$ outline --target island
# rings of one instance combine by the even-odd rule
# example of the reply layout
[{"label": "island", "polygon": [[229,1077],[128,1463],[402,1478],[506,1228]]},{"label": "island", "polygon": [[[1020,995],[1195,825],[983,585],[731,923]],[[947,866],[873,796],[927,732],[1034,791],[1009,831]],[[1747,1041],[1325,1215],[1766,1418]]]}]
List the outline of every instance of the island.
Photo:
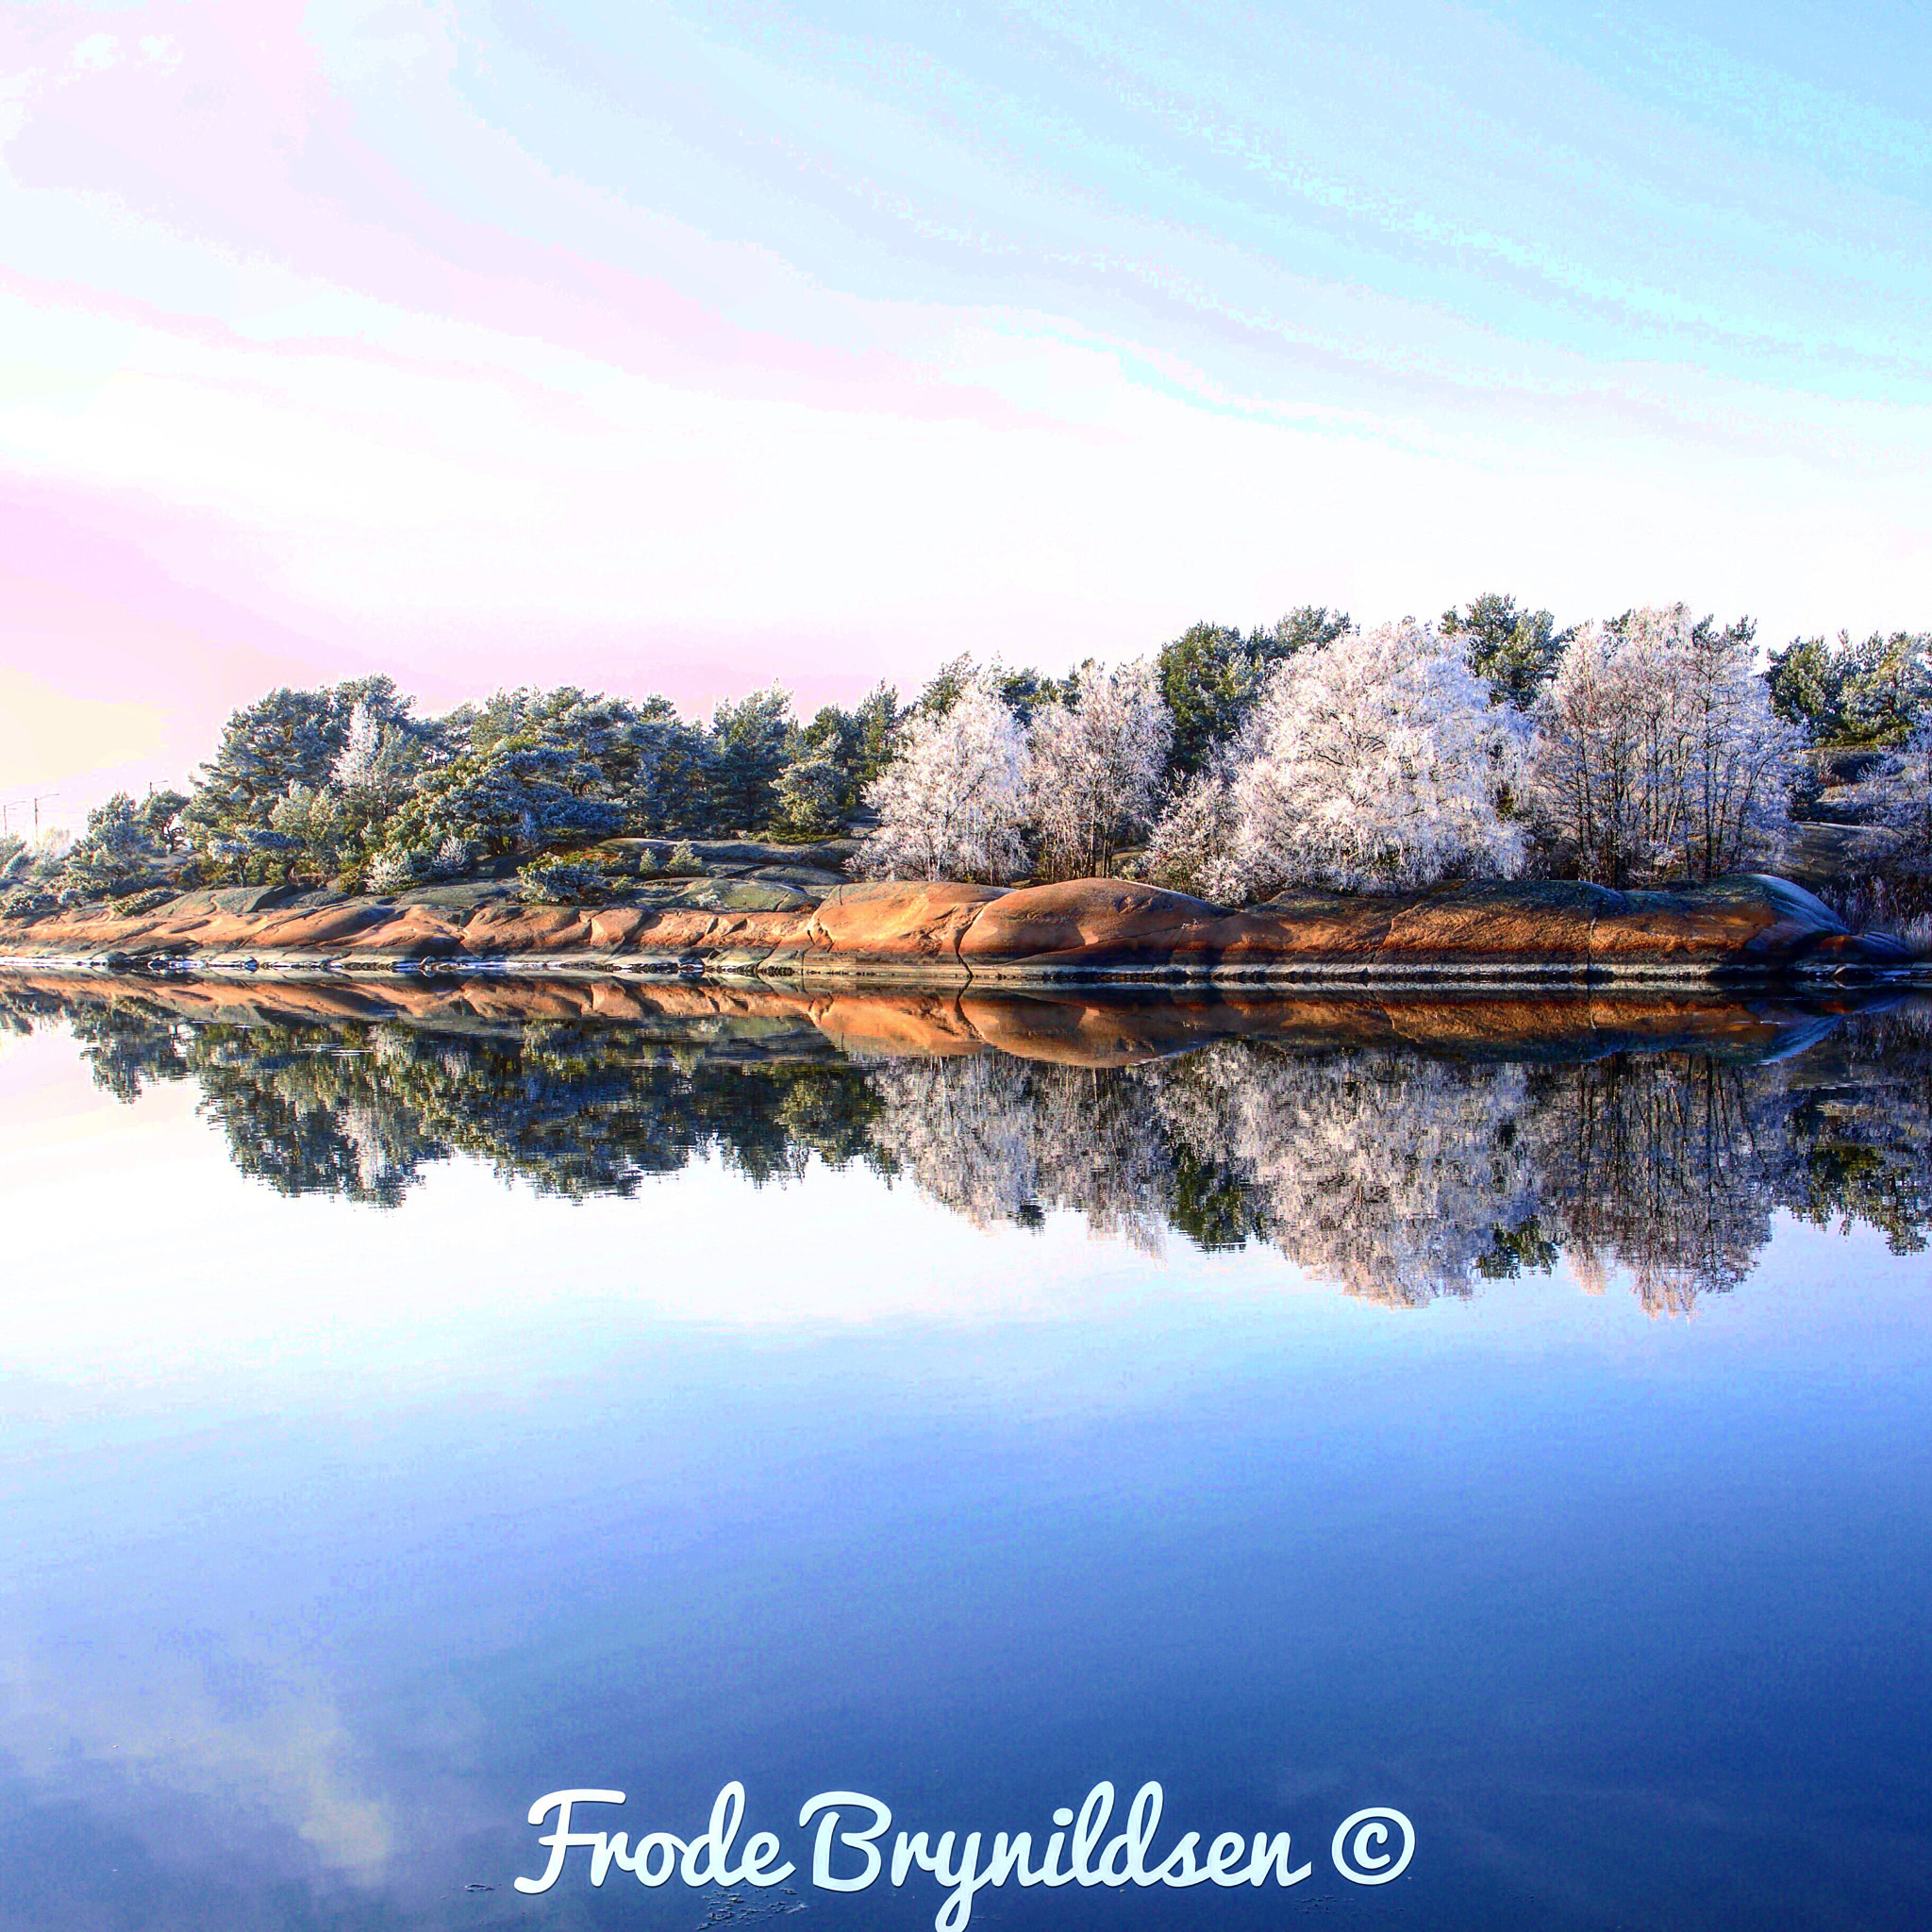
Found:
[{"label": "island", "polygon": [[1852,931],[1819,897],[1782,877],[1743,874],[1693,889],[1625,891],[1574,881],[1455,884],[1389,895],[1298,890],[1237,908],[1125,878],[1085,878],[1013,888],[921,879],[852,882],[838,871],[839,851],[722,841],[704,850],[698,876],[626,880],[620,870],[577,904],[535,903],[514,875],[372,894],[281,887],[231,887],[77,905],[0,922],[0,964],[21,969],[212,974],[585,973],[991,990],[1058,985],[1443,987],[1842,984],[1907,979],[1925,971],[1891,934]]}]

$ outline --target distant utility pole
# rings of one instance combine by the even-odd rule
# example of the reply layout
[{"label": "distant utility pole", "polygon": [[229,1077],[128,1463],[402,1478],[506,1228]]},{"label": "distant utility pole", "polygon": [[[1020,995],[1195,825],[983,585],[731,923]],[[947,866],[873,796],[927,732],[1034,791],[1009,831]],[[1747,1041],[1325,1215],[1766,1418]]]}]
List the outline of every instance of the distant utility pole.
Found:
[{"label": "distant utility pole", "polygon": [[11,810],[25,805],[31,805],[35,839],[37,842],[40,827],[40,807],[42,803],[62,795],[56,791],[35,795],[28,799],[17,799],[0,806],[0,834],[8,829],[8,817]]}]

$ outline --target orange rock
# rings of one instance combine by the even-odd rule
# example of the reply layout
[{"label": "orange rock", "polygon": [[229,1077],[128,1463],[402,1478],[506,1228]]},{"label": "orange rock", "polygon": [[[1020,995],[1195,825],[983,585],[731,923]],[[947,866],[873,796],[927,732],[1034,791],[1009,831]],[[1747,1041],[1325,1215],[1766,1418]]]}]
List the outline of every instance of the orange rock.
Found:
[{"label": "orange rock", "polygon": [[808,1008],[811,1021],[841,1050],[887,1057],[952,1057],[983,1052],[986,1041],[961,1010],[961,1004],[949,994],[923,994],[902,991],[855,991],[810,997]]},{"label": "orange rock", "polygon": [[780,943],[782,957],[770,962],[769,970],[796,972],[808,976],[847,976],[878,980],[907,979],[927,984],[963,983],[967,975],[959,958],[959,937],[984,907],[1004,897],[1000,889],[946,882],[891,881],[836,887],[817,908],[802,915],[777,915],[792,922],[793,937]]},{"label": "orange rock", "polygon": [[[1474,979],[1773,975],[1812,963],[1819,972],[1907,966],[1903,948],[1884,935],[1850,935],[1819,900],[1782,880],[1751,876],[1683,892],[1622,892],[1574,883],[1488,885],[1388,896],[1300,892],[1237,912],[1132,881],[1081,880],[1014,891],[950,883],[895,882],[838,887],[815,908],[771,910],[640,906],[578,908],[489,903],[474,911],[369,900],[283,910],[226,911],[197,892],[154,913],[124,921],[95,906],[0,930],[0,956],[95,960],[109,955],[350,958],[366,966],[438,958],[571,962],[639,957],[705,963],[716,972],[814,982],[843,979],[941,987],[1038,987],[1070,979],[1362,982]],[[1110,1049],[1074,1041],[1074,1054]]]}]

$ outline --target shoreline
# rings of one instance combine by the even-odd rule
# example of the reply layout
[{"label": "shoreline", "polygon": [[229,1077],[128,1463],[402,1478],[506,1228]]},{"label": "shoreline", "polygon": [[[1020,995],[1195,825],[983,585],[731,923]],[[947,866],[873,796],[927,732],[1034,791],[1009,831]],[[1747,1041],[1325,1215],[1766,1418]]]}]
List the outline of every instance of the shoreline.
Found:
[{"label": "shoreline", "polygon": [[1851,1014],[1926,1001],[1909,989],[1722,989],[1707,987],[1540,990],[1312,988],[962,987],[941,989],[587,974],[120,975],[49,972],[0,977],[0,1009],[125,1011],[156,1020],[267,1029],[396,1025],[458,1038],[515,1034],[533,1023],[614,1027],[652,1044],[747,1064],[816,1058],[827,1050],[871,1059],[949,1058],[993,1049],[1020,1058],[1091,1068],[1134,1064],[1235,1040],[1309,1051],[1387,1047],[1460,1060],[1504,1058],[1566,1063],[1619,1051],[1707,1050],[1749,1060],[1784,1055],[1817,1041]]},{"label": "shoreline", "polygon": [[575,907],[525,905],[489,886],[444,888],[376,897],[248,888],[190,892],[131,917],[86,907],[0,928],[0,972],[211,976],[607,977],[942,990],[1049,988],[1454,991],[1704,990],[1924,983],[1932,971],[1886,934],[1852,933],[1817,898],[1790,882],[1754,874],[1678,891],[1626,891],[1566,882],[1467,886],[1383,897],[1298,892],[1238,911],[1127,880],[1084,880],[1013,889],[923,882],[751,889],[724,904],[712,880],[676,893]]}]

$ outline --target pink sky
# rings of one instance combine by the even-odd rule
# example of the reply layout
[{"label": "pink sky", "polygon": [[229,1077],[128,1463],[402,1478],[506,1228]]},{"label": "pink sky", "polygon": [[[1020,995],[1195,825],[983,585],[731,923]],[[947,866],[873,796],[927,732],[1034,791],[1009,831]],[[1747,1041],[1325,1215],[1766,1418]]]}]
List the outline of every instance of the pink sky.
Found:
[{"label": "pink sky", "polygon": [[[195,4],[44,5],[0,16],[0,214],[10,239],[0,291],[0,804],[48,791],[70,824],[112,786],[183,781],[230,709],[272,686],[389,670],[429,708],[513,681],[665,691],[691,710],[775,677],[808,708],[890,677],[908,688],[958,649],[1046,664],[1138,655],[1200,616],[1254,624],[1303,600],[1342,605],[1372,621],[1506,586],[1571,618],[1674,595],[1790,631],[1926,621],[1926,406],[1849,321],[1812,373],[1773,364],[1782,316],[1659,327],[1641,263],[1619,263],[1622,336],[1571,293],[1576,263],[1553,248],[1541,324],[1517,327],[1495,275],[1461,295],[1410,244],[1421,226],[1393,198],[1424,190],[1364,140],[1333,162],[1361,175],[1348,193],[1284,162],[1245,210],[1226,185],[1162,206],[1168,184],[1225,158],[1187,153],[1135,175],[1117,130],[1067,145],[1087,96],[1015,124],[991,78],[837,38],[732,37],[720,14],[560,8],[575,42],[526,48],[464,0],[195,0]],[[1377,209],[1348,271],[1292,237],[1339,208]],[[1493,226],[1527,191],[1491,155],[1474,188]],[[1596,90],[1541,48],[1497,44],[1486,58]]]}]

